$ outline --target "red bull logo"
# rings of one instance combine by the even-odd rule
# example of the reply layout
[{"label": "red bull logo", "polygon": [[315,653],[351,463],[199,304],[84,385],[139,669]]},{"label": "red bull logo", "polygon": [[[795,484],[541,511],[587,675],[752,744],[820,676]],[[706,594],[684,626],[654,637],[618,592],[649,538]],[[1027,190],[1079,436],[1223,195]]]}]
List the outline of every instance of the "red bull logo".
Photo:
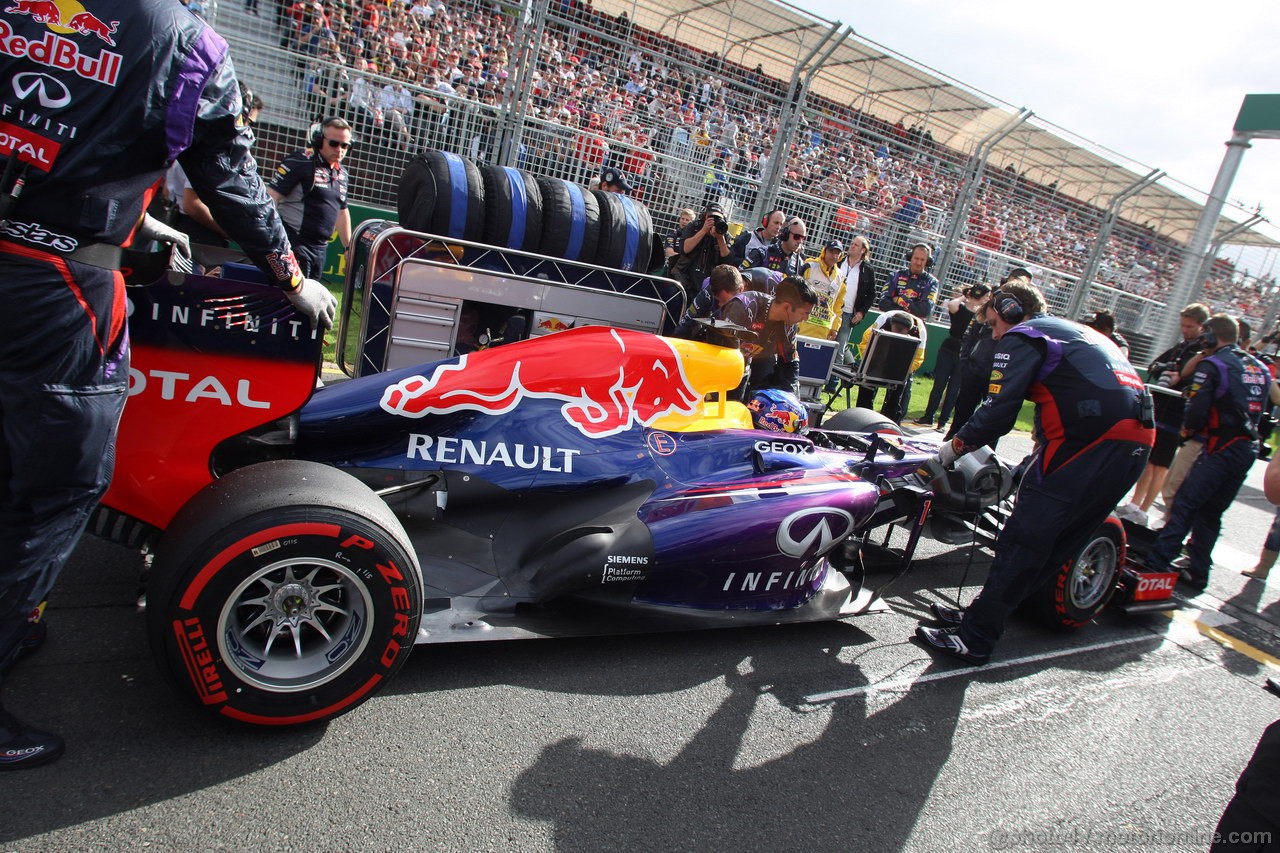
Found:
[{"label": "red bull logo", "polygon": [[560,332],[568,330],[571,326],[565,323],[560,319],[555,317],[552,317],[538,321],[537,328],[553,332]]},{"label": "red bull logo", "polygon": [[648,425],[668,413],[695,414],[702,398],[686,376],[680,356],[667,340],[647,333],[601,327],[586,327],[563,332],[553,337],[462,356],[457,363],[439,366],[431,377],[411,376],[385,389],[380,405],[386,412],[413,418],[468,410],[494,415],[510,412],[526,398],[562,400],[561,414],[588,438],[603,438],[629,429],[637,424]]},{"label": "red bull logo", "polygon": [[30,16],[35,22],[45,24],[56,33],[64,35],[76,33],[82,36],[94,36],[113,48],[116,44],[112,37],[117,31],[119,21],[107,22],[86,10],[78,0],[13,0],[4,10],[6,14]]}]

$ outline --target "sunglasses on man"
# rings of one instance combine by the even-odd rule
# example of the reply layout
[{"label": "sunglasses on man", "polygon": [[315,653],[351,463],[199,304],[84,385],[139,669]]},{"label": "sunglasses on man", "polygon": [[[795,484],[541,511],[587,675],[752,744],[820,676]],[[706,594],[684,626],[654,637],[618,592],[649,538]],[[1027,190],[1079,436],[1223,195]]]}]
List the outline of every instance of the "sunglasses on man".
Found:
[{"label": "sunglasses on man", "polygon": [[326,142],[330,147],[345,150],[351,148],[352,144],[350,141],[346,142],[331,138],[325,138]]}]

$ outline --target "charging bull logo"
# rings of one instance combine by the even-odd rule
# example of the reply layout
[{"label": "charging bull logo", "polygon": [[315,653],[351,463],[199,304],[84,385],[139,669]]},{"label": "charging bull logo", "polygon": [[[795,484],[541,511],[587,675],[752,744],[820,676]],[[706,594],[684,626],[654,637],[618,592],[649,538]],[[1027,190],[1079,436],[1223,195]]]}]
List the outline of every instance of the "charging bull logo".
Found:
[{"label": "charging bull logo", "polygon": [[561,411],[565,419],[589,438],[603,438],[629,429],[636,424],[648,425],[662,416],[673,413],[695,414],[702,399],[686,376],[679,355],[668,341],[650,334],[600,327],[586,327],[559,333],[552,338],[462,356],[457,363],[439,366],[431,377],[413,376],[385,389],[380,406],[389,413],[411,417],[469,411],[498,415],[511,411],[526,397],[564,401]]},{"label": "charging bull logo", "polygon": [[106,22],[84,9],[82,5],[74,0],[14,0],[3,10],[9,14],[29,15],[37,23],[45,24],[59,33],[68,34],[74,31],[83,36],[94,36],[113,48],[116,44],[112,37],[117,31],[119,21]]}]

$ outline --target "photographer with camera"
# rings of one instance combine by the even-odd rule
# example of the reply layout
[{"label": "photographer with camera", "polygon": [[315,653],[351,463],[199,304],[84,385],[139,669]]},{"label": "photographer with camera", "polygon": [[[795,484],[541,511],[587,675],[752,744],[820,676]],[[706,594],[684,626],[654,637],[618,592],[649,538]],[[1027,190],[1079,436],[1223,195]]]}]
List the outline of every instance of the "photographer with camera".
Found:
[{"label": "photographer with camera", "polygon": [[1237,320],[1223,313],[1208,318],[1205,334],[1196,339],[1201,352],[1185,394],[1187,399],[1181,432],[1184,438],[1202,431],[1206,436],[1204,447],[1173,500],[1166,523],[1146,557],[1148,567],[1164,572],[1180,551],[1188,532],[1192,534],[1187,547],[1189,562],[1180,579],[1191,591],[1200,592],[1207,586],[1211,564],[1211,554],[1220,532],[1222,514],[1231,504],[1256,458],[1257,427],[1271,387],[1271,376],[1266,367],[1239,349]]},{"label": "photographer with camera", "polygon": [[679,253],[672,266],[672,275],[683,284],[689,302],[694,299],[704,280],[715,266],[728,262],[731,250],[727,241],[728,223],[724,210],[719,204],[711,203],[703,210],[700,216],[681,230],[677,241]]}]

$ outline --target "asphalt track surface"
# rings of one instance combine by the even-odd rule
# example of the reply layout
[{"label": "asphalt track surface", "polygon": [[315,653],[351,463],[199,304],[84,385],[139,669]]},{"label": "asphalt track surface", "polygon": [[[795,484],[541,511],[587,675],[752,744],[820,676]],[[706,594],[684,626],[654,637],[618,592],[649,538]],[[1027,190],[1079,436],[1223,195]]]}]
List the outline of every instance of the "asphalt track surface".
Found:
[{"label": "asphalt track surface", "polygon": [[[908,639],[931,602],[952,596],[969,562],[968,550],[923,543],[920,563],[886,591],[894,612],[835,623],[660,635],[419,647],[386,691],[329,724],[284,731],[245,729],[204,715],[166,685],[150,658],[135,601],[140,560],[133,552],[86,537],[52,597],[50,640],[12,678],[3,697],[11,711],[63,733],[68,753],[53,765],[0,777],[0,850],[798,850],[1202,850],[1263,728],[1280,714],[1280,700],[1260,688],[1280,656],[1280,584],[1246,583],[1237,570],[1252,565],[1274,512],[1260,494],[1263,463],[1258,463],[1228,516],[1209,591],[1170,617],[1109,614],[1075,634],[1052,633],[1015,618],[990,667],[976,670],[932,658]],[[981,553],[969,569],[969,582],[981,581],[989,559]]]}]

